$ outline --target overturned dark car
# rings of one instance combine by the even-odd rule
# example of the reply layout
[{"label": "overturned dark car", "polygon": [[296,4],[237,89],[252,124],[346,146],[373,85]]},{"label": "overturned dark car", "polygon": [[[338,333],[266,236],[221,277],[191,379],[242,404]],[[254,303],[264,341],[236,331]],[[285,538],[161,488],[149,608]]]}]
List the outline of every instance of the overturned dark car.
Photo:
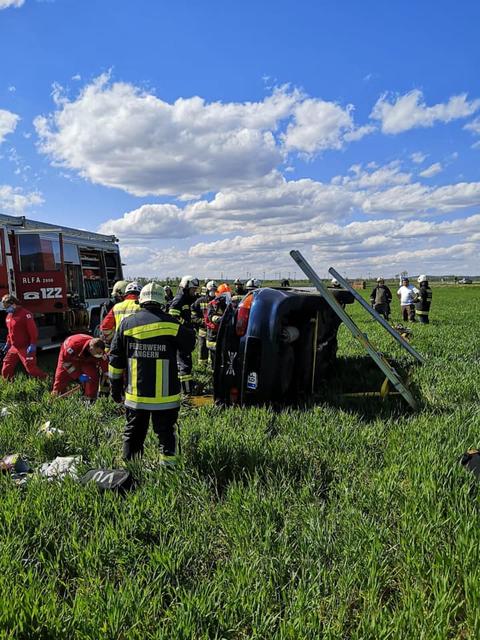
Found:
[{"label": "overturned dark car", "polygon": [[[232,304],[227,307],[218,332],[216,351],[217,355],[214,373],[214,397],[216,402],[227,405],[253,405],[269,403],[296,404],[308,401],[315,393],[335,362],[337,349],[337,332],[341,321],[322,296],[315,291],[296,289],[284,289],[262,288],[250,292],[237,307]],[[329,290],[341,305],[352,304],[355,300],[350,292],[336,288]]]}]

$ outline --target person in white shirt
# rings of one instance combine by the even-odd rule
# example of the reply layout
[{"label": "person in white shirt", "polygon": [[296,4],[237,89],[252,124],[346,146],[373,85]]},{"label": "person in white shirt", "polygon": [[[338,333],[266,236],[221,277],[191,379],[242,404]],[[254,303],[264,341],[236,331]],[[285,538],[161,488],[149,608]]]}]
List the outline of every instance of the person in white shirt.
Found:
[{"label": "person in white shirt", "polygon": [[415,302],[419,293],[418,289],[409,283],[409,279],[405,277],[406,278],[402,278],[402,284],[398,290],[397,295],[400,300],[401,309],[402,313],[402,317],[405,322],[415,322]]}]

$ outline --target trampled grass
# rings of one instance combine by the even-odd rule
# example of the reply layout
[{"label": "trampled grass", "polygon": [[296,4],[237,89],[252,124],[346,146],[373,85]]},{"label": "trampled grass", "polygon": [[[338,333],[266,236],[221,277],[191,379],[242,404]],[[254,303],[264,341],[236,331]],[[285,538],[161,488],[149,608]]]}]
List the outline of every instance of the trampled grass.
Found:
[{"label": "trampled grass", "polygon": [[[401,400],[340,399],[337,392],[363,388],[377,389],[380,380],[357,345],[342,328],[339,354],[345,357],[320,406],[276,413],[268,409],[181,409],[182,467],[174,473],[160,469],[154,437],[149,433],[144,464],[133,469],[140,482],[138,489],[123,498],[66,480],[52,483],[35,476],[23,487],[15,486],[8,476],[0,476],[0,638],[198,638],[393,638],[480,638],[480,551],[478,483],[457,462],[465,449],[480,445],[479,379],[480,292],[476,287],[435,288],[430,326],[413,325],[413,345],[429,358],[425,367],[411,367],[412,359],[357,307],[351,313],[373,342],[406,372],[423,406],[413,414]],[[16,382],[0,384],[0,405],[10,407],[10,415],[0,420],[0,454],[22,453],[34,467],[58,455],[82,455],[83,467],[120,465],[122,418],[108,399],[88,408],[75,398],[53,402],[48,397],[48,385],[19,376]],[[38,434],[38,427],[48,419],[65,433],[50,439]]]}]

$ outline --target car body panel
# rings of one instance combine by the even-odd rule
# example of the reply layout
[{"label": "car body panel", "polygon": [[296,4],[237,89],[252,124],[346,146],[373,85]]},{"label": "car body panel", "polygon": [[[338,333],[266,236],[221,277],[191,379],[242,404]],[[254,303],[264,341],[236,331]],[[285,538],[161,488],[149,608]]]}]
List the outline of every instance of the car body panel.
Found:
[{"label": "car body panel", "polygon": [[[214,392],[215,400],[224,404],[252,405],[270,403],[293,404],[312,395],[315,386],[334,363],[336,355],[336,337],[340,320],[321,295],[313,291],[286,289],[261,288],[252,292],[253,298],[245,334],[241,337],[236,334],[238,307],[230,304],[222,319],[217,339],[217,354],[214,375]],[[329,289],[342,305],[353,303],[353,295],[342,289]],[[286,337],[287,327],[294,327],[293,332],[299,336],[290,343]]]}]

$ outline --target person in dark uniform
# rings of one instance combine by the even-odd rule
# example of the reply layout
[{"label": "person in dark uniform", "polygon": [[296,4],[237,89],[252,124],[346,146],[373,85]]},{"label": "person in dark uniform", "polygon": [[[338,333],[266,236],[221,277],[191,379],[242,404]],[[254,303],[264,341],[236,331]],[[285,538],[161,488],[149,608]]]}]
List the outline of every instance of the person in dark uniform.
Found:
[{"label": "person in dark uniform", "polygon": [[205,314],[205,322],[207,330],[207,336],[206,343],[210,353],[212,369],[215,369],[216,344],[219,327],[224,313],[228,305],[231,301],[231,290],[227,283],[221,283],[218,287],[215,293],[215,297],[208,305]]},{"label": "person in dark uniform", "polygon": [[429,314],[432,298],[432,291],[429,285],[427,275],[421,275],[418,277],[419,291],[415,305],[415,310],[420,322],[424,324],[429,324]]},{"label": "person in dark uniform", "polygon": [[247,293],[247,289],[245,287],[244,283],[238,278],[234,280],[234,288],[232,294],[232,300],[235,304],[239,304],[244,297]]},{"label": "person in dark uniform", "polygon": [[162,463],[170,466],[176,463],[177,447],[175,430],[180,404],[180,385],[177,368],[177,351],[188,353],[193,350],[195,343],[195,330],[173,320],[165,311],[165,294],[162,286],[152,282],[142,288],[139,298],[140,310],[123,320],[113,339],[109,355],[109,373],[112,397],[118,404],[124,400],[126,411],[126,425],[124,433],[123,456],[126,460],[142,455],[145,439],[150,421],[162,447]]},{"label": "person in dark uniform", "polygon": [[192,320],[198,332],[198,361],[199,365],[205,365],[208,363],[209,353],[206,342],[207,335],[207,331],[205,323],[205,312],[210,301],[214,299],[217,286],[216,282],[210,279],[205,286],[206,293],[195,300],[191,307],[192,315]]},{"label": "person in dark uniform", "polygon": [[[199,286],[199,279],[187,274],[181,279],[177,293],[170,304],[168,313],[180,323],[192,329],[192,317],[191,306],[197,298],[196,293]],[[190,395],[193,389],[192,364],[192,349],[189,351],[179,350],[177,356],[177,361],[180,381],[183,394]]]},{"label": "person in dark uniform", "polygon": [[371,307],[381,315],[388,321],[390,314],[390,304],[392,300],[392,294],[390,289],[385,284],[384,277],[377,277],[377,286],[372,291],[370,297]]}]

